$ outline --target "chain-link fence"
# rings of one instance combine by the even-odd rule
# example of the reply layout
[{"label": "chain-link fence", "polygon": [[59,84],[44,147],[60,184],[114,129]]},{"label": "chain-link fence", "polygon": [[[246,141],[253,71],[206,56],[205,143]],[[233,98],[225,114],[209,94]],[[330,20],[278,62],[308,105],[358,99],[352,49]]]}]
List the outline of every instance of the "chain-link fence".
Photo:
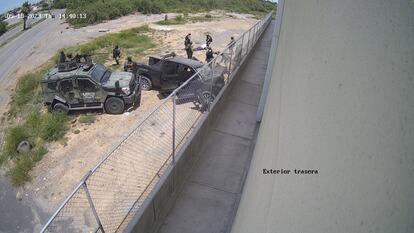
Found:
[{"label": "chain-link fence", "polygon": [[176,153],[187,139],[203,115],[208,113],[236,73],[272,19],[271,12],[269,14],[229,45],[209,63],[197,69],[192,76],[166,98],[140,122],[136,125],[122,141],[114,147],[102,161],[83,178],[81,182],[69,196],[47,223],[41,232],[119,232],[123,230],[145,200],[168,166],[174,166]]}]

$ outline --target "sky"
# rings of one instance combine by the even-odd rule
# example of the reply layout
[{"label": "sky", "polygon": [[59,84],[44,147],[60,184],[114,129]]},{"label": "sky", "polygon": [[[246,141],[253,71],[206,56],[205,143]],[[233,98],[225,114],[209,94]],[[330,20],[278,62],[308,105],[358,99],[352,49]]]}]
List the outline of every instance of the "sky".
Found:
[{"label": "sky", "polygon": [[[13,9],[22,5],[26,0],[0,0],[0,14],[12,9]],[[31,3],[35,3],[41,1],[39,0],[27,0]]]}]

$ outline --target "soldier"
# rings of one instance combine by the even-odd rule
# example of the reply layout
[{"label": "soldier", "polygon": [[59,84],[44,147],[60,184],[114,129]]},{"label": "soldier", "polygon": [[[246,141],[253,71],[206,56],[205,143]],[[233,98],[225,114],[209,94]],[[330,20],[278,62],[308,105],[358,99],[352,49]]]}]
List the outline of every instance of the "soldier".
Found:
[{"label": "soldier", "polygon": [[209,33],[207,33],[206,36],[206,46],[209,47],[210,47],[210,45],[213,41],[213,40]]},{"label": "soldier", "polygon": [[81,57],[77,52],[74,58],[75,62],[79,64],[80,63],[81,63],[80,59],[81,61]]},{"label": "soldier", "polygon": [[137,68],[136,63],[132,61],[132,57],[128,56],[127,59],[127,60],[124,65],[124,71],[127,72],[131,72],[135,74],[137,70]]},{"label": "soldier", "polygon": [[62,63],[66,61],[66,56],[63,50],[62,52],[61,50],[60,54],[59,63]]},{"label": "soldier", "polygon": [[185,43],[184,41],[185,48],[187,55],[187,56],[190,60],[193,56],[192,44],[191,37],[191,33],[189,33],[185,38]]},{"label": "soldier", "polygon": [[119,60],[121,55],[121,51],[118,45],[117,44],[113,50],[113,58],[116,62],[117,65],[119,65]]},{"label": "soldier", "polygon": [[214,54],[218,54],[218,52],[213,52],[212,48],[211,47],[207,47],[206,56],[206,62],[209,63],[212,59],[213,61],[214,55]]}]

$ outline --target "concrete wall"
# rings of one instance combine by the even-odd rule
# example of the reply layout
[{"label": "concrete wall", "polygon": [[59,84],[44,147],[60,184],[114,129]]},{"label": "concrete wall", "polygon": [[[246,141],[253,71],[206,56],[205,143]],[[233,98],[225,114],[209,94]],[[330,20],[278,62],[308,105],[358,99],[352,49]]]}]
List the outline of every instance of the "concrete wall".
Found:
[{"label": "concrete wall", "polygon": [[173,206],[196,159],[196,157],[201,150],[207,133],[213,128],[213,123],[222,111],[222,106],[223,104],[231,93],[237,78],[237,73],[243,72],[243,64],[249,60],[250,53],[242,62],[239,68],[236,68],[232,75],[231,81],[226,88],[216,99],[208,115],[203,115],[201,121],[193,132],[191,136],[183,146],[181,150],[177,152],[176,161],[176,166],[168,168],[166,172],[162,176],[153,190],[129,225],[125,232],[144,233],[157,232],[169,211]]},{"label": "concrete wall", "polygon": [[[286,0],[272,81],[250,169],[232,233],[323,233],[327,232],[344,233],[352,232],[399,233],[414,233],[414,0]],[[318,169],[318,175],[290,175],[262,174],[264,169]]]}]

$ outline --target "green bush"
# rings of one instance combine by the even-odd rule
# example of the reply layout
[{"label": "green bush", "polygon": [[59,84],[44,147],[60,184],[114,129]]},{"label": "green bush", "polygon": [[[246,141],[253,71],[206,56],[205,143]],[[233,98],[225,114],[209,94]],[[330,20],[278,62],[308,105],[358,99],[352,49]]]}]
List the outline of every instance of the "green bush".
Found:
[{"label": "green bush", "polygon": [[26,131],[25,127],[23,126],[14,126],[8,130],[5,140],[4,149],[4,153],[8,155],[10,157],[15,157],[17,153],[16,150],[19,143],[24,140],[27,140],[29,136]]},{"label": "green bush", "polygon": [[0,35],[1,35],[7,31],[7,22],[1,21],[0,22]]},{"label": "green bush", "polygon": [[21,106],[29,102],[38,88],[39,79],[41,78],[40,75],[32,74],[27,74],[19,81],[17,87],[16,91],[16,95],[14,97],[15,103],[19,106]]},{"label": "green bush", "polygon": [[30,108],[42,102],[42,95],[40,85],[39,85],[43,75],[52,67],[52,63],[48,63],[42,67],[42,68],[35,72],[24,75],[19,78],[17,83],[15,92],[11,99],[10,106],[8,113],[9,117],[15,117],[17,113],[22,111],[22,108],[25,108],[25,112]]},{"label": "green bush", "polygon": [[68,128],[67,126],[67,122],[69,117],[65,114],[51,113],[47,113],[42,115],[41,125],[39,126],[41,128],[39,129],[41,138],[46,141],[56,141],[62,138],[65,134]]},{"label": "green bush", "polygon": [[21,186],[22,185],[28,181],[30,181],[31,178],[29,173],[38,161],[40,161],[47,152],[47,150],[42,146],[38,147],[36,147],[32,149],[30,153],[23,155],[15,161],[15,164],[7,173],[10,177],[13,185],[17,186]]},{"label": "green bush", "polygon": [[17,160],[14,167],[7,172],[9,173],[7,173],[10,177],[13,185],[17,186],[21,186],[22,185],[26,182],[30,180],[29,171],[33,168],[34,164],[32,160],[29,156],[25,156],[20,159]]}]

